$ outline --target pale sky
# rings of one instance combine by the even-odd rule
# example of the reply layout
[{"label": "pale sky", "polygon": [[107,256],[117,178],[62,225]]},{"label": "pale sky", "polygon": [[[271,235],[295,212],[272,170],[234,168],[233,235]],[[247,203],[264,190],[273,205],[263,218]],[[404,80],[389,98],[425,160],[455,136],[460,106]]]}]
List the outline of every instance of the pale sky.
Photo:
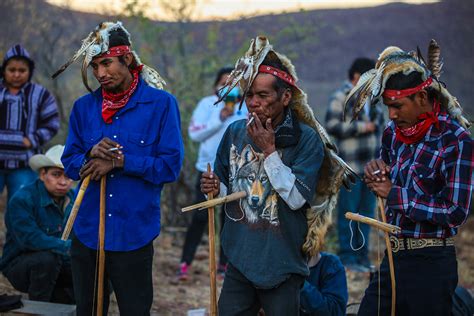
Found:
[{"label": "pale sky", "polygon": [[[302,9],[342,8],[374,6],[394,2],[402,2],[416,4],[434,2],[438,0],[345,0],[268,0],[195,0],[197,4],[192,17],[195,20],[226,19],[234,19],[240,16],[273,13],[290,12]],[[87,12],[102,13],[106,12],[109,16],[115,14],[122,10],[126,1],[120,0],[109,0],[105,2],[102,0],[46,0],[50,3],[69,7],[73,9]],[[154,19],[169,20],[170,18],[164,15],[163,11],[159,5],[160,0],[141,0],[141,3],[148,2],[147,16]]]}]

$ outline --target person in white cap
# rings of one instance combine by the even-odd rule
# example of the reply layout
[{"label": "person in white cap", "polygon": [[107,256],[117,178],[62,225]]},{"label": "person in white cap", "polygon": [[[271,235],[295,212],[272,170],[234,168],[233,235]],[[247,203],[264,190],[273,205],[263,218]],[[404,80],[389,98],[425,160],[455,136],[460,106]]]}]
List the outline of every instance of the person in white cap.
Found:
[{"label": "person in white cap", "polygon": [[65,147],[61,145],[55,145],[44,154],[33,155],[29,160],[30,168],[39,173],[39,179],[32,183],[23,187],[17,191],[8,203],[5,221],[7,229],[6,240],[0,264],[0,269],[16,290],[27,293],[30,300],[46,301],[62,303],[74,303],[70,262],[70,240],[65,241],[61,240],[62,231],[72,208],[74,195],[71,189],[73,181],[65,175],[63,165],[60,159]]}]

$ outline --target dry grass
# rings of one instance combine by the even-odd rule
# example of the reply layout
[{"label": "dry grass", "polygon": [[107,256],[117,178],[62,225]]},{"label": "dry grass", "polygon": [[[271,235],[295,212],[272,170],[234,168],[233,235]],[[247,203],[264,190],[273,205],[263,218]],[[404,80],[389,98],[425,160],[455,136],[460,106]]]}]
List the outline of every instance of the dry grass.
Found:
[{"label": "dry grass", "polygon": [[[181,247],[185,236],[179,231],[169,232],[165,230],[155,242],[155,258],[153,279],[154,283],[154,299],[151,315],[185,315],[189,309],[208,308],[209,302],[209,278],[207,273],[208,269],[208,249],[205,242],[200,246],[191,270],[191,278],[185,282],[177,282],[176,273],[181,253]],[[456,239],[459,273],[459,283],[472,291],[474,287],[474,218],[471,216],[461,230]],[[368,274],[347,272],[349,291],[349,303],[360,302],[369,279]],[[17,293],[3,276],[0,276],[0,293],[6,293],[10,294]],[[114,296],[109,311],[109,315],[118,315],[118,309]],[[4,244],[5,229],[3,220],[0,220],[0,245]],[[372,241],[373,249],[371,256],[375,261],[377,245],[376,241]],[[5,195],[0,198],[0,213],[3,214]],[[222,281],[218,280],[218,291],[222,285]],[[383,240],[381,240],[381,248],[384,248]],[[374,239],[376,234],[372,234],[371,238]]]}]

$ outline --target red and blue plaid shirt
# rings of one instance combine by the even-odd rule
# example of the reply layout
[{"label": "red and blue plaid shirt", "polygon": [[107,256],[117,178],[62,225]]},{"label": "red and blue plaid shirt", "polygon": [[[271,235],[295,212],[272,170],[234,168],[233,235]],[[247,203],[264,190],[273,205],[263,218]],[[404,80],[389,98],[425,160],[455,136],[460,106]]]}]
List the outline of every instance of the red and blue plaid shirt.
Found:
[{"label": "red and blue plaid shirt", "polygon": [[459,226],[464,223],[468,216],[474,180],[473,173],[473,160],[472,139],[466,130],[455,120],[445,113],[439,115],[439,127],[432,126],[425,136],[423,140],[416,144],[407,145],[395,139],[395,127],[393,122],[389,123],[382,138],[381,157],[391,168],[391,179],[393,186],[387,198],[386,216],[389,223],[399,226],[402,230],[399,237],[425,238],[445,238],[455,235]]}]

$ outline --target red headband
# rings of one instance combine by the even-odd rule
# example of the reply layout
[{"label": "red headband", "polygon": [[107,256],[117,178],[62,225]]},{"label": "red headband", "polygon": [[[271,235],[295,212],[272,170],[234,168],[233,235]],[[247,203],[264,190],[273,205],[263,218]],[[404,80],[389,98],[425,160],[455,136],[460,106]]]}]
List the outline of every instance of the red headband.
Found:
[{"label": "red headband", "polygon": [[260,65],[258,71],[261,73],[266,73],[271,74],[281,79],[290,85],[296,88],[295,80],[291,75],[286,72],[276,68],[266,65]]},{"label": "red headband", "polygon": [[413,88],[411,88],[400,90],[390,90],[386,89],[383,94],[383,97],[393,100],[409,96],[431,85],[432,81],[432,80],[431,76],[425,81],[423,82],[419,85]]},{"label": "red headband", "polygon": [[130,46],[124,45],[120,45],[122,46],[117,46],[109,48],[108,51],[107,51],[96,57],[115,57],[124,55],[131,52]]}]

